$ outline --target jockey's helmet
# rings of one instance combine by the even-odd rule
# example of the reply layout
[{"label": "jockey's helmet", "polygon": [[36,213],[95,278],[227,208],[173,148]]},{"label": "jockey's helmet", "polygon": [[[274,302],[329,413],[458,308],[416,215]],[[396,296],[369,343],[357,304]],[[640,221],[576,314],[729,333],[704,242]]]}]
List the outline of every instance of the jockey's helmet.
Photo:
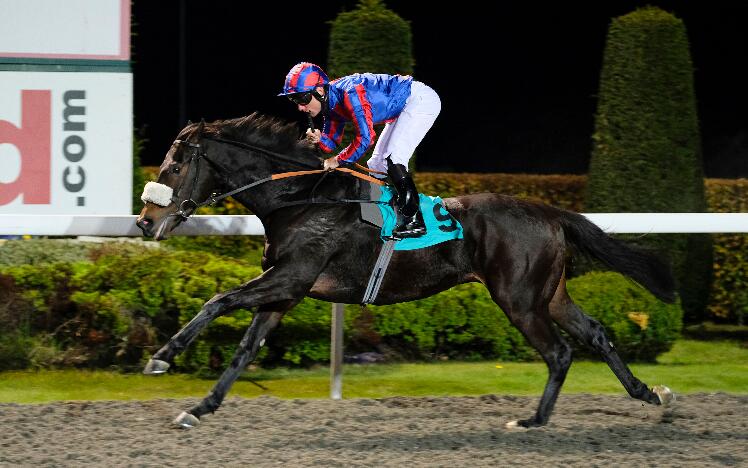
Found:
[{"label": "jockey's helmet", "polygon": [[312,63],[306,62],[302,62],[295,65],[289,72],[286,77],[283,90],[278,96],[285,96],[313,91],[317,87],[323,87],[329,83],[329,78],[322,68]]}]

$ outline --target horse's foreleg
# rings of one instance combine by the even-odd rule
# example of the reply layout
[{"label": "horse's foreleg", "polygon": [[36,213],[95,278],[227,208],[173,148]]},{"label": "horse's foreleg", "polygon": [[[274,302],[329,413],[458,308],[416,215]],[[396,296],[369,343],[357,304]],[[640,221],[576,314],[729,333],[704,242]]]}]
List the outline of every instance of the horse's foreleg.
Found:
[{"label": "horse's foreleg", "polygon": [[197,425],[201,416],[207,413],[213,413],[218,409],[230,388],[246,367],[256,356],[260,349],[264,344],[267,336],[280,322],[285,312],[258,311],[254,316],[250,326],[246,332],[230,364],[210,392],[202,401],[187,412],[183,412],[175,419],[174,423],[182,427],[188,428]]},{"label": "horse's foreleg", "polygon": [[219,294],[206,302],[199,313],[161,348],[154,354],[147,364],[143,372],[149,375],[158,375],[167,371],[174,357],[188,347],[191,342],[197,337],[200,332],[216,318],[234,310],[233,303],[235,294],[243,292],[248,285],[244,285],[227,292]]},{"label": "horse's foreleg", "polygon": [[574,338],[600,354],[603,359],[609,366],[631,397],[653,404],[668,404],[672,399],[674,394],[666,387],[660,386],[650,389],[634,375],[618,354],[613,343],[607,335],[604,328],[599,322],[588,316],[573,302],[566,292],[563,281],[550,305],[551,316],[555,322]]},{"label": "horse's foreleg", "polygon": [[[257,354],[267,335],[280,321],[284,313],[297,304],[307,293],[315,281],[318,271],[316,264],[307,264],[306,268],[293,269],[277,264],[257,278],[221,297],[215,302],[221,304],[225,312],[239,308],[249,309],[259,306],[259,310],[254,314],[252,322],[240,344],[231,363],[207,397],[188,412],[183,412],[174,422],[184,427],[194,426],[199,421],[199,417],[208,412],[214,412],[220,405],[227,392],[246,366]],[[189,343],[194,337],[209,321],[204,319],[192,327],[188,325],[185,329],[181,343]]]},{"label": "horse's foreleg", "polygon": [[166,372],[174,357],[185,349],[197,336],[200,332],[216,318],[239,308],[249,309],[259,305],[285,301],[304,296],[314,280],[301,281],[297,277],[291,282],[287,269],[272,267],[256,278],[240,286],[215,296],[206,303],[201,310],[193,319],[171,338],[167,344],[154,354],[144,369],[144,374],[160,374]]}]

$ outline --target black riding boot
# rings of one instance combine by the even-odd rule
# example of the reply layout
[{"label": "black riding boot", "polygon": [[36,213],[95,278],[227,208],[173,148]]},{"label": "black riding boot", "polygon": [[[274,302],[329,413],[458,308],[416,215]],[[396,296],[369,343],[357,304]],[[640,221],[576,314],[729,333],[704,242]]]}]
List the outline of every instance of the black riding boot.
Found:
[{"label": "black riding boot", "polygon": [[403,165],[392,163],[391,159],[387,157],[388,175],[393,183],[397,192],[396,208],[398,213],[397,222],[392,234],[396,238],[411,238],[423,236],[426,232],[426,228],[420,208],[419,197],[416,187],[412,178]]}]

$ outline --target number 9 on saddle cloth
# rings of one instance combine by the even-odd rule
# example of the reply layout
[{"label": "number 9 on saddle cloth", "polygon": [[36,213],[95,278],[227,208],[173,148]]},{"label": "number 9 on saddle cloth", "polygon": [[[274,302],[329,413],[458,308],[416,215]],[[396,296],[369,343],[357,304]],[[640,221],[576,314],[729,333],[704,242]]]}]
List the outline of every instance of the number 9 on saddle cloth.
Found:
[{"label": "number 9 on saddle cloth", "polygon": [[[460,223],[446,210],[440,197],[432,197],[419,193],[420,207],[427,230],[426,234],[419,237],[402,239],[395,243],[394,250],[413,250],[427,247],[451,240],[463,238],[463,229]],[[370,194],[371,200],[382,202],[374,204],[368,203],[361,204],[362,220],[381,228],[380,236],[384,242],[389,239],[396,224],[397,216],[391,202],[397,195],[393,187],[372,185]]]}]

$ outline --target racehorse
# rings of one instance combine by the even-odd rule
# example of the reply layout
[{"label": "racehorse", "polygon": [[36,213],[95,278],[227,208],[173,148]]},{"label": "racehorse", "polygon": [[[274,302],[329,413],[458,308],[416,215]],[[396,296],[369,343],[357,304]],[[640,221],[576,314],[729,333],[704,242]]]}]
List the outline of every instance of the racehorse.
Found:
[{"label": "racehorse", "polygon": [[[234,381],[256,355],[283,316],[306,296],[337,303],[360,303],[381,246],[380,229],[361,220],[359,202],[373,183],[340,170],[324,171],[313,145],[299,139],[296,125],[254,113],[244,118],[186,125],[167,153],[155,184],[157,195],[151,194],[137,221],[145,236],[163,239],[198,208],[216,198],[216,190],[232,196],[258,216],[265,228],[266,242],[262,263],[263,273],[245,284],[219,294],[206,302],[199,313],[152,356],[143,373],[156,375],[166,371],[175,357],[214,319],[239,308],[257,310],[231,362],[209,394],[199,404],[177,416],[176,425],[194,427],[203,415],[217,410]],[[572,300],[566,290],[565,263],[568,252],[580,252],[597,259],[645,287],[659,299],[668,302],[675,301],[675,284],[668,265],[652,254],[630,246],[610,236],[581,215],[536,202],[490,193],[483,193],[443,199],[444,207],[464,228],[464,238],[417,250],[395,250],[375,303],[380,306],[427,297],[464,282],[482,282],[492,298],[547,363],[549,376],[535,414],[527,419],[507,423],[508,427],[546,425],[572,361],[572,350],[556,326],[600,354],[632,397],[654,405],[667,404],[674,396],[666,386],[650,388],[634,376],[618,354],[602,325],[584,313]]]}]

